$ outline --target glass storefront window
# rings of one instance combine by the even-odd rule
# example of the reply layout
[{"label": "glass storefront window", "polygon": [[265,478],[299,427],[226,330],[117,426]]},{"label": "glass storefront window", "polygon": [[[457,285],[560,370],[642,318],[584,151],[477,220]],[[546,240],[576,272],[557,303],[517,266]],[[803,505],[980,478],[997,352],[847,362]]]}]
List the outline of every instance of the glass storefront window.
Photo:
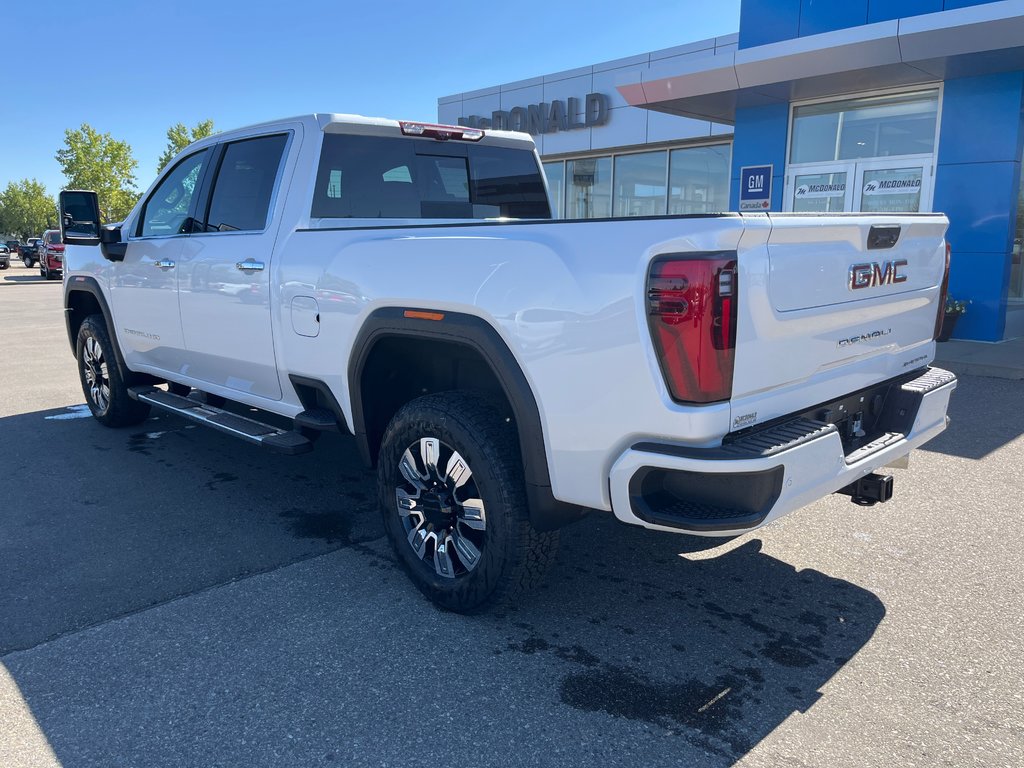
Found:
[{"label": "glass storefront window", "polygon": [[565,166],[564,162],[560,161],[554,161],[552,162],[546,162],[542,164],[549,188],[552,206],[552,218],[562,218],[564,210],[564,188]]},{"label": "glass storefront window", "polygon": [[729,210],[729,189],[731,144],[720,144],[710,146],[690,147],[671,150],[670,157],[668,214],[699,214],[723,212]]},{"label": "glass storefront window", "polygon": [[667,154],[664,150],[633,154],[615,156],[615,185],[614,216],[619,217],[664,215],[666,210],[666,168]]},{"label": "glass storefront window", "polygon": [[938,107],[938,90],[924,92],[860,98],[824,103],[799,106],[794,109],[790,164],[932,153],[934,149]]},{"label": "glass storefront window", "polygon": [[567,196],[566,203],[566,217],[579,219],[611,217],[611,185],[612,157],[599,157],[566,161]]}]

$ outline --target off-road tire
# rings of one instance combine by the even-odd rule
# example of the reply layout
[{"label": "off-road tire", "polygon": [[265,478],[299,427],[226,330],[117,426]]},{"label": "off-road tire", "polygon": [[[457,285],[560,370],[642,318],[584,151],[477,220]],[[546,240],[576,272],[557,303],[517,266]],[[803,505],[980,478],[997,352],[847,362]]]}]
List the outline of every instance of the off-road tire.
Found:
[{"label": "off-road tire", "polygon": [[[491,607],[510,604],[541,581],[556,556],[559,532],[539,532],[530,525],[517,432],[513,423],[507,421],[484,399],[471,393],[454,391],[423,396],[403,406],[389,423],[382,442],[378,467],[378,489],[386,530],[400,564],[421,592],[441,608],[460,613],[476,613]],[[404,483],[399,464],[406,450],[424,438],[435,438],[461,455],[472,472],[472,480],[485,508],[486,526],[476,566],[452,578],[444,577],[414,551],[398,508],[396,489]]]},{"label": "off-road tire", "polygon": [[[97,313],[87,317],[80,326],[76,342],[76,355],[81,383],[87,404],[96,420],[108,427],[124,427],[139,424],[149,416],[150,406],[132,399],[128,393],[128,383],[124,381],[116,360],[114,349],[103,317]],[[105,375],[107,393],[104,398],[101,387],[98,392],[89,381],[89,368],[95,376]],[[98,366],[96,354],[97,348],[100,354]]]}]

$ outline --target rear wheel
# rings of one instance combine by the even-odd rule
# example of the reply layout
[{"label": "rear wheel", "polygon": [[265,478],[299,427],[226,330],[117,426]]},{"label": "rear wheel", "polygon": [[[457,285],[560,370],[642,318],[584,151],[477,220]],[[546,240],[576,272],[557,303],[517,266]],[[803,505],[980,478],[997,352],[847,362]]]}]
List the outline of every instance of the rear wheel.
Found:
[{"label": "rear wheel", "polygon": [[119,427],[135,425],[145,420],[149,414],[150,406],[132,399],[128,394],[127,387],[115,359],[113,346],[104,321],[101,315],[91,315],[83,321],[77,337],[76,350],[82,387],[88,405],[92,414],[100,423],[110,427]]},{"label": "rear wheel", "polygon": [[451,392],[422,397],[403,406],[391,421],[384,436],[378,468],[379,490],[386,530],[401,564],[418,588],[435,603],[448,610],[470,613],[511,601],[542,579],[557,550],[558,532],[538,532],[530,525],[516,431],[488,402],[470,393]]}]

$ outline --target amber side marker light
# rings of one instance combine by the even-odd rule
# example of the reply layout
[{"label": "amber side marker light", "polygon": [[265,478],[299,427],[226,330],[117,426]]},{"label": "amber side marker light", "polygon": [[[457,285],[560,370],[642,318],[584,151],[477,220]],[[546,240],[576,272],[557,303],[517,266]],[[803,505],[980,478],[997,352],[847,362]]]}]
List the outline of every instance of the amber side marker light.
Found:
[{"label": "amber side marker light", "polygon": [[442,313],[426,311],[408,310],[404,310],[404,317],[414,319],[418,319],[434,321],[440,321],[444,319],[445,315]]}]

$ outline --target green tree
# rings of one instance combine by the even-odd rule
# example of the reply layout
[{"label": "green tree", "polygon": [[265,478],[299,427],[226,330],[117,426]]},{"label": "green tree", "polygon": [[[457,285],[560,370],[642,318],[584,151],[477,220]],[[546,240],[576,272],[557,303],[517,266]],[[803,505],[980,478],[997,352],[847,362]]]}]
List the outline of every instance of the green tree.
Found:
[{"label": "green tree", "polygon": [[190,129],[180,122],[168,128],[167,133],[168,145],[158,161],[157,173],[159,174],[176,155],[187,146],[193,142],[209,136],[214,133],[213,120],[209,119],[200,122]]},{"label": "green tree", "polygon": [[135,188],[135,170],[138,164],[128,143],[114,139],[109,133],[100,133],[84,122],[78,130],[65,130],[65,146],[57,151],[56,158],[67,180],[67,187],[71,189],[89,189],[98,192],[101,209],[108,221],[120,221],[129,213],[139,196]]},{"label": "green tree", "polygon": [[5,190],[0,193],[0,233],[16,235],[21,241],[31,237],[38,237],[45,229],[57,225],[57,211],[54,199],[47,194],[44,185],[34,179],[23,179],[18,182],[9,182]]}]

